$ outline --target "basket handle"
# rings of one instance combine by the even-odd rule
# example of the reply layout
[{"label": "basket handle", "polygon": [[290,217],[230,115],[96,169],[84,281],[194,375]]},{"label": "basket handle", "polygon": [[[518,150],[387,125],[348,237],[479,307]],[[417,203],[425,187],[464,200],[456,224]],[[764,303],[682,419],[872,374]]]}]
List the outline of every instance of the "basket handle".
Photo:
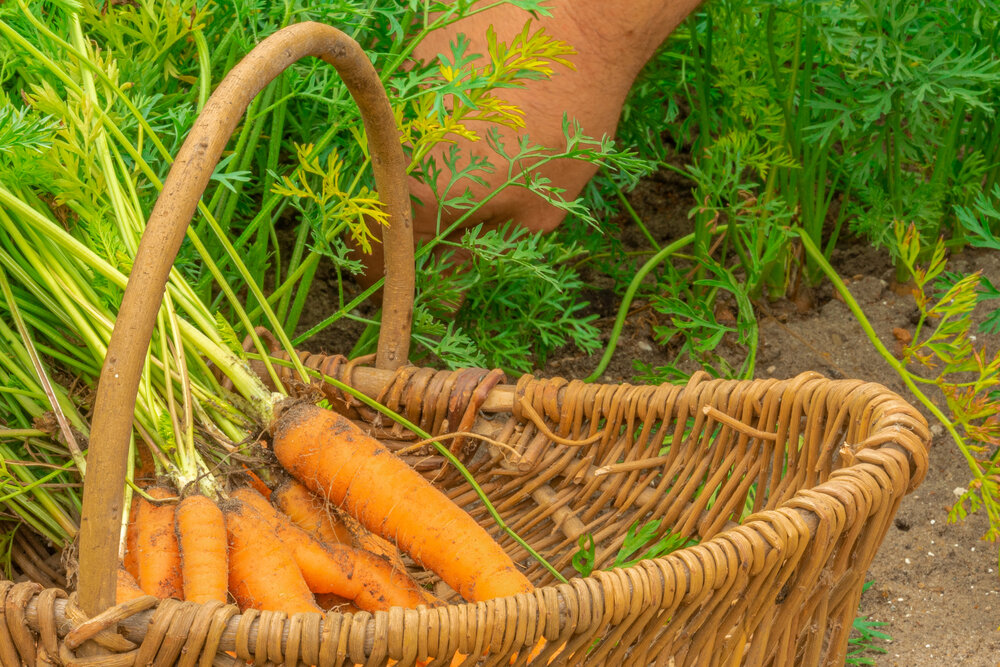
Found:
[{"label": "basket handle", "polygon": [[86,613],[93,616],[114,604],[119,531],[134,406],[143,365],[171,266],[216,163],[252,98],[289,66],[305,56],[316,56],[335,66],[359,108],[369,140],[376,186],[391,221],[385,235],[385,274],[383,317],[376,364],[380,368],[393,370],[407,361],[414,287],[412,218],[405,173],[406,163],[392,109],[375,69],[360,46],[343,32],[323,24],[307,22],[286,27],[263,40],[228,73],[206,104],[177,155],[143,233],[101,371],[93,417],[86,484],[84,489],[79,548],[79,602]]}]

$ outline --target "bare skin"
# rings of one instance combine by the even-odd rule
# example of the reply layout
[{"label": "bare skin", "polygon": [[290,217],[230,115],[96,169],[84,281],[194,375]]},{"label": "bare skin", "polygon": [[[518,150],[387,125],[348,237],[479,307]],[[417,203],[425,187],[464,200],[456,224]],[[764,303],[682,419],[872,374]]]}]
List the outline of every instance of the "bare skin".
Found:
[{"label": "bare skin", "polygon": [[[598,138],[613,135],[627,94],[642,67],[671,32],[697,7],[701,0],[569,0],[553,6],[552,16],[534,20],[533,27],[544,27],[548,35],[567,42],[578,51],[572,58],[575,70],[558,67],[551,79],[528,82],[525,87],[500,91],[498,96],[523,110],[527,128],[519,131],[498,125],[502,142],[514,148],[521,133],[529,135],[532,143],[558,151],[566,149],[562,126],[564,113],[580,124],[585,135]],[[432,61],[440,54],[450,53],[450,44],[460,32],[470,39],[468,53],[487,53],[486,29],[492,25],[500,40],[509,43],[531,17],[528,12],[509,6],[501,6],[462,20],[428,36],[414,51],[415,60]],[[489,229],[511,220],[533,231],[546,232],[558,227],[565,214],[525,188],[510,187],[479,210],[464,226],[482,223]],[[539,168],[540,174],[565,191],[564,198],[576,198],[596,171],[594,164],[562,159]],[[433,238],[438,231],[437,204],[431,188],[411,178],[409,187],[414,198],[414,234],[417,242]],[[486,178],[485,187],[462,181],[446,196],[454,196],[469,187],[475,199],[481,199],[506,179],[506,162],[483,140],[477,142],[461,141],[457,144],[464,155],[485,156],[499,170]],[[381,276],[381,248],[366,259],[369,282]],[[449,146],[443,146],[431,155],[446,171],[439,180],[439,190],[445,187],[448,177],[442,158]],[[461,212],[446,210],[440,225],[448,227]],[[485,123],[471,124],[479,135],[485,137],[490,127]]]}]

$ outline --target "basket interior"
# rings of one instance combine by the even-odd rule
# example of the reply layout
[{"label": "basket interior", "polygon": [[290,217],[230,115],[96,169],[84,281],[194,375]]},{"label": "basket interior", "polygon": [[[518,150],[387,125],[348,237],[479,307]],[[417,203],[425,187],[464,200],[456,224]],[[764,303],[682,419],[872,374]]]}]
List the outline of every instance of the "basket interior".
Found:
[{"label": "basket interior", "polygon": [[[833,381],[811,372],[789,380],[728,381],[697,375],[685,386],[589,385],[576,380],[519,378],[512,411],[481,415],[470,428],[501,445],[466,437],[445,441],[463,460],[508,525],[567,577],[579,576],[571,561],[581,536],[590,534],[594,541],[594,569],[611,568],[631,529],[645,526],[655,534],[654,543],[669,534],[676,546],[706,541],[763,511],[775,510],[848,470],[868,448],[893,447],[907,453],[907,490],[922,480],[924,464],[910,452],[929,439],[925,423],[911,407],[881,385],[852,380]],[[468,408],[455,396],[469,398],[486,371],[426,372],[431,378],[425,381],[414,371],[399,373],[382,395],[387,404],[436,436],[463,429],[452,428]],[[408,460],[464,507],[501,542],[537,586],[551,584],[556,579],[507,534],[500,530],[468,482],[428,447],[407,455]],[[398,428],[378,434],[395,449],[409,447],[414,436]]]}]

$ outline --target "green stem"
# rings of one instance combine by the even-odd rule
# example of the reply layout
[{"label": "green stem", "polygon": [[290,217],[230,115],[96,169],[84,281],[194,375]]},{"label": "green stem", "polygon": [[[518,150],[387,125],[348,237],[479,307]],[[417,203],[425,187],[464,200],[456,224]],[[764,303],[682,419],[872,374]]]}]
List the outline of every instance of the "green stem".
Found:
[{"label": "green stem", "polygon": [[[956,98],[952,111],[947,133],[944,142],[938,149],[930,182],[931,195],[940,206],[940,215],[935,236],[942,235],[945,222],[950,216],[948,204],[949,200],[947,186],[952,176],[955,157],[957,153],[961,130],[964,124],[965,108],[963,100]],[[961,225],[956,225],[953,231],[961,236]]]},{"label": "green stem", "polygon": [[[987,158],[1000,154],[1000,123],[991,118],[985,120],[984,123],[987,128],[988,134],[978,145],[985,145],[984,154]],[[994,166],[987,173],[983,182],[983,191],[988,192],[992,190],[994,185],[1000,182],[1000,160],[994,160]],[[998,22],[998,30],[1000,30],[1000,22]]]},{"label": "green stem", "polygon": [[276,394],[267,389],[258,376],[248,367],[246,363],[225,347],[218,345],[198,329],[182,318],[179,323],[185,335],[199,351],[231,380],[237,392],[250,402],[253,416],[259,424],[269,424],[273,422],[273,409],[275,401],[284,398],[284,394]]},{"label": "green stem", "polygon": [[71,455],[71,457],[81,474],[86,475],[86,462],[84,456],[77,443],[66,417],[60,397],[56,392],[35,349],[30,335],[17,307],[5,272],[0,269],[0,288],[7,303],[26,350],[30,358],[30,362],[52,409]]},{"label": "green stem", "polygon": [[[258,300],[262,307],[270,325],[279,339],[288,350],[292,346],[268,304],[259,286],[253,283],[246,266],[236,254],[234,249],[223,231],[211,217],[206,217],[217,237],[231,259],[233,264],[239,271],[247,288]],[[234,311],[259,350],[264,349],[248,315],[241,305],[232,288],[208,253],[207,249],[193,229],[189,229],[187,234],[207,267],[228,299]],[[281,383],[275,371],[265,358],[264,362],[275,386],[282,387]],[[300,363],[296,363],[300,377],[305,378],[305,370]],[[293,361],[299,362],[296,356]]]},{"label": "green stem", "polygon": [[657,242],[645,224],[642,218],[638,214],[625,196],[619,184],[612,179],[611,183],[619,200],[629,215],[633,222],[637,225],[652,247],[659,251],[661,247]]},{"label": "green stem", "polygon": [[831,282],[862,328],[871,343],[886,362],[899,376],[907,387],[933,416],[944,426],[960,449],[977,481],[983,483],[987,481],[967,444],[958,431],[953,421],[938,408],[914,381],[914,377],[900,361],[885,347],[861,308],[839,276],[804,230],[796,228],[790,231],[799,236],[807,253],[816,263]]},{"label": "green stem", "polygon": [[[570,265],[574,270],[578,270],[587,264],[598,260],[617,256],[616,253],[610,252],[599,252],[601,253],[585,254],[583,258]],[[640,250],[638,251],[628,251],[620,254],[626,257],[640,257],[654,254],[655,250]]]},{"label": "green stem", "polygon": [[[824,257],[828,259],[832,256],[833,251],[839,238],[840,232],[846,219],[848,206],[852,189],[852,185],[849,179],[846,183],[835,223],[825,246]],[[831,195],[833,194],[832,190],[833,186],[831,184]],[[833,183],[837,182],[836,176]]]},{"label": "green stem", "polygon": [[890,137],[889,141],[891,153],[888,162],[889,187],[890,197],[892,201],[894,214],[898,217],[903,216],[902,187],[902,143],[903,135],[901,127],[901,121],[902,111],[899,107],[899,96],[894,94],[889,119]]},{"label": "green stem", "polygon": [[[33,429],[18,429],[0,428],[0,439],[5,438],[10,438],[21,439],[47,437],[48,433],[44,431]],[[67,467],[69,464],[67,461]]]},{"label": "green stem", "polygon": [[308,298],[314,296],[310,290],[310,286],[316,273],[318,266],[318,262],[313,262],[307,269],[303,275],[302,281],[298,287],[288,315],[284,319],[286,331],[293,334],[298,326],[299,320],[304,309]]},{"label": "green stem", "polygon": [[[279,319],[286,324],[286,331],[294,332],[294,326],[287,326],[287,319],[288,309],[291,304],[292,292],[291,287],[297,282],[300,286],[300,292],[303,286],[308,287],[309,281],[304,277],[315,272],[315,267],[318,263],[318,254],[311,253],[304,264],[303,259],[311,231],[310,225],[302,223],[298,227],[287,270],[289,275],[285,282],[275,290],[275,294],[269,295],[268,299],[271,303],[276,293],[281,292],[281,297],[274,309]],[[304,278],[303,282],[299,282],[299,278]],[[311,264],[312,268],[307,267],[306,264]]]},{"label": "green stem", "polygon": [[[668,257],[691,243],[695,240],[695,234],[689,234],[663,248],[646,262],[637,272],[629,285],[623,298],[605,351],[597,367],[584,381],[589,382],[594,382],[601,376],[609,364],[614,352],[632,301],[643,280],[651,271]],[[718,231],[723,231],[726,227],[721,225]]]},{"label": "green stem", "polygon": [[[16,512],[14,505],[19,503],[31,516],[19,515],[42,533],[52,537],[42,526],[47,526],[60,537],[72,539],[76,534],[78,527],[68,516],[57,500],[41,484],[49,479],[62,474],[64,470],[58,469],[39,479],[35,479],[30,471],[23,465],[9,465],[8,468],[23,485],[18,490],[7,495],[0,501],[8,504],[9,508]],[[8,446],[0,446],[0,456],[5,460],[17,460]],[[62,539],[53,539],[53,542],[62,543]],[[66,461],[65,466],[69,467],[70,463]],[[29,490],[32,497],[26,495]]]},{"label": "green stem", "polygon": [[204,107],[207,101],[211,91],[211,56],[207,42],[203,30],[200,29],[193,31],[194,39],[198,55],[199,73],[199,83],[197,107],[197,113],[200,114]]},{"label": "green stem", "polygon": [[[263,92],[252,100],[245,113],[244,121],[238,132],[236,144],[228,164],[228,173],[242,171],[247,146],[258,125],[258,110],[263,103],[268,103],[273,95],[273,87],[269,84]],[[224,207],[230,199],[237,197],[237,193],[241,191],[241,183],[237,181],[233,186],[235,192],[224,186],[217,186],[207,206],[214,218],[226,220]],[[203,223],[198,223],[198,232],[203,233]],[[208,284],[199,285],[199,290],[204,289]]]},{"label": "green stem", "polygon": [[[711,142],[713,131],[710,80],[710,72],[712,64],[712,13],[710,9],[705,14],[706,29],[704,37],[704,47],[699,43],[697,22],[693,23],[691,30],[692,43],[701,56],[695,60],[697,76],[697,86],[700,98],[698,106],[699,126],[698,134],[693,153],[698,167],[706,173],[710,173],[712,158],[706,151]],[[694,217],[694,237],[695,255],[708,262],[710,230],[709,225],[714,216],[701,205]],[[695,279],[704,277],[704,267],[700,263],[696,268]]]}]

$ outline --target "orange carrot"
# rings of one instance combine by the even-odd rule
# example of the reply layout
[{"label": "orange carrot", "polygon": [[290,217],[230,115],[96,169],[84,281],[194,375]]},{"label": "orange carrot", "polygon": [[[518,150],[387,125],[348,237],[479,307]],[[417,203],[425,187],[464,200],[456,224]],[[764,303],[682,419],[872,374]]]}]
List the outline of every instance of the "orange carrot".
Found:
[{"label": "orange carrot", "polygon": [[346,513],[339,512],[340,519],[352,538],[351,545],[358,549],[372,553],[386,560],[394,567],[405,571],[406,567],[396,546],[385,539],[367,530],[353,517]]},{"label": "orange carrot", "polygon": [[531,591],[532,585],[500,547],[471,517],[396,456],[345,418],[333,412],[306,403],[297,403],[284,408],[272,427],[272,450],[285,469],[314,492],[358,519],[367,529],[395,543],[425,567],[433,571],[468,601],[479,601]]},{"label": "orange carrot", "polygon": [[138,575],[138,563],[136,537],[137,532],[135,524],[138,508],[138,496],[133,496],[129,512],[129,517],[126,529],[126,534],[125,551],[123,555],[123,566],[133,579],[137,581]]},{"label": "orange carrot", "polygon": [[227,599],[228,582],[227,537],[225,521],[222,513],[215,502],[202,495],[190,495],[177,506],[175,516],[175,526],[181,553],[184,600],[201,603],[215,600],[225,603]]},{"label": "orange carrot", "polygon": [[341,544],[323,545],[296,526],[285,516],[272,507],[264,498],[251,489],[245,488],[233,492],[231,496],[258,511],[262,528],[275,531],[280,539],[291,551],[310,590],[316,593],[334,593],[354,602],[359,607],[367,611],[386,610],[393,606],[412,608],[429,603],[423,591],[405,572],[396,570],[387,562],[372,554]]},{"label": "orange carrot", "polygon": [[353,535],[335,513],[332,507],[321,498],[315,495],[304,486],[295,480],[288,480],[277,487],[272,493],[270,499],[271,503],[283,512],[295,525],[325,544],[353,544]]},{"label": "orange carrot", "polygon": [[[174,505],[168,504],[156,505],[141,497],[137,497],[136,532],[136,554],[138,566],[138,582],[143,591],[162,599],[172,597],[180,599],[183,593],[180,552],[174,529]],[[173,491],[165,487],[156,486],[148,488],[146,492],[150,497],[157,499],[169,499],[175,496]]]},{"label": "orange carrot", "polygon": [[405,571],[406,567],[397,548],[389,542],[365,529],[356,519],[332,506],[293,478],[275,488],[270,498],[271,502],[297,525],[324,545],[335,544],[347,544],[361,550],[367,551],[389,561],[392,566],[401,571]]},{"label": "orange carrot", "polygon": [[249,608],[285,612],[291,614],[302,612],[323,613],[316,604],[289,549],[282,543],[274,530],[262,525],[257,511],[243,502],[233,499],[220,504],[224,514],[229,546],[229,589],[242,610]]},{"label": "orange carrot", "polygon": [[[359,550],[368,552],[386,561],[397,571],[406,572],[406,566],[402,560],[398,549],[391,543],[366,529],[354,518],[331,505],[294,479],[290,479],[273,490],[270,501],[296,525],[325,546],[336,544],[347,544]],[[419,588],[426,604],[432,606],[442,603],[431,591]]]},{"label": "orange carrot", "polygon": [[120,604],[145,595],[147,594],[141,589],[133,576],[121,565],[118,569],[116,589],[116,604]]},{"label": "orange carrot", "polygon": [[269,499],[272,491],[258,475],[248,466],[244,465],[243,468],[251,486],[263,496]]}]

